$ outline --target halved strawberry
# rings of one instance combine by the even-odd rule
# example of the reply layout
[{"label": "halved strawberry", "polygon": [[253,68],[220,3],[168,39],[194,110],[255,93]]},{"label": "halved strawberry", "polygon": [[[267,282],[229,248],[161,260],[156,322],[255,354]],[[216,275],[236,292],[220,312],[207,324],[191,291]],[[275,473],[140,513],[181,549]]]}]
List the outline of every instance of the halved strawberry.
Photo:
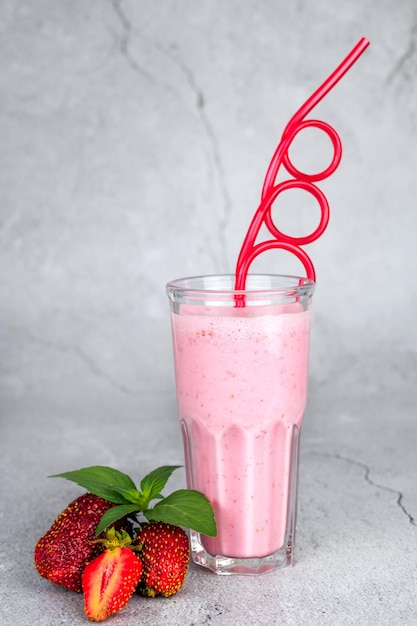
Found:
[{"label": "halved strawberry", "polygon": [[143,564],[143,572],[142,579],[138,588],[138,592],[145,596],[152,597],[159,594],[165,597],[170,597],[179,591],[185,579],[189,563],[190,553],[189,540],[184,530],[177,526],[160,522],[151,522],[144,527],[136,538],[139,554]]},{"label": "halved strawberry", "polygon": [[88,618],[93,621],[101,621],[124,607],[132,596],[141,578],[143,567],[140,559],[129,546],[131,542],[129,535],[123,531],[119,533],[110,528],[107,534],[107,539],[101,542],[108,547],[105,552],[92,561],[85,567],[82,577],[82,584],[85,605],[84,609]]}]

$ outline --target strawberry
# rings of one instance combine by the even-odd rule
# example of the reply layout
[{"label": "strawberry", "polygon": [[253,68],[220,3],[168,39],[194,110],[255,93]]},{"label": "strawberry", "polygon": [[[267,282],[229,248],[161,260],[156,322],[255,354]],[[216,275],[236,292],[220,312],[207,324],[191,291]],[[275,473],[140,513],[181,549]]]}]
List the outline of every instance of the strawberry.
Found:
[{"label": "strawberry", "polygon": [[131,541],[130,537],[124,530],[120,533],[110,528],[105,540],[98,540],[108,548],[99,556],[87,564],[82,575],[82,584],[85,605],[84,609],[88,618],[93,621],[101,621],[123,608],[132,596],[141,578],[143,568],[141,561],[130,547]]},{"label": "strawberry", "polygon": [[[95,465],[50,476],[67,479],[86,489],[89,493],[72,503],[61,515],[35,548],[35,562],[40,574],[54,582],[79,591],[81,587],[82,569],[100,553],[103,530],[115,527],[122,532],[129,528],[135,531],[143,523],[136,516],[140,515],[149,522],[140,532],[134,546],[103,544],[110,549],[127,548],[139,552],[144,571],[137,591],[146,596],[154,596],[158,594],[168,597],[175,594],[182,587],[188,567],[190,552],[188,537],[180,526],[186,527],[208,536],[216,536],[217,530],[212,506],[204,494],[196,490],[180,489],[165,497],[161,493],[172,473],[178,466],[161,466],[144,476],[138,486],[127,474],[107,466]],[[98,592],[96,583],[90,585],[87,578],[86,610],[93,620],[104,619],[101,615],[118,610],[127,600],[126,584],[122,581],[126,575],[122,572],[111,589],[103,578],[104,597]],[[115,556],[107,553],[101,562],[109,578],[113,579],[108,570],[123,563],[122,553],[119,549]],[[99,510],[90,520],[79,502],[84,498],[92,498]],[[117,598],[113,601],[113,591],[117,591]]]},{"label": "strawberry", "polygon": [[151,522],[144,527],[137,536],[136,541],[143,566],[143,573],[141,581],[138,587],[138,592],[145,596],[153,597],[159,594],[166,597],[172,596],[180,590],[185,579],[189,563],[190,549],[188,537],[182,528],[171,524],[159,522]]},{"label": "strawberry", "polygon": [[91,493],[85,493],[70,503],[54,522],[51,527],[36,544],[34,554],[35,565],[39,574],[53,583],[61,585],[71,590],[80,592],[82,588],[81,583],[82,572],[86,564],[100,552],[100,548],[91,541],[94,537],[95,530],[102,516],[113,504]]}]

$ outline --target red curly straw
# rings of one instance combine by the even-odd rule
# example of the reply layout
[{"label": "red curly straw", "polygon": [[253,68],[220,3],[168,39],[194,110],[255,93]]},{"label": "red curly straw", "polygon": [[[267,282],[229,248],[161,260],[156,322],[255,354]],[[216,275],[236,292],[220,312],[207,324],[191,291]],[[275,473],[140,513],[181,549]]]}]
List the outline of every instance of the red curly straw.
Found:
[{"label": "red curly straw", "polygon": [[[253,260],[262,252],[276,248],[287,250],[296,256],[303,264],[309,279],[315,281],[316,277],[313,263],[307,254],[300,246],[315,241],[324,232],[329,220],[329,204],[323,193],[314,183],[323,180],[331,175],[339,165],[342,154],[342,144],[339,136],[332,126],[320,120],[304,120],[305,116],[316,106],[339,81],[358,59],[371,42],[363,37],[335,70],[298,110],[288,123],[269,165],[264,180],[260,205],[255,213],[244,240],[237,260],[235,280],[235,290],[244,290],[248,271]],[[304,237],[291,237],[279,231],[273,221],[271,213],[272,205],[280,193],[291,188],[298,188],[312,194],[319,204],[321,211],[321,218],[318,226],[311,234]],[[330,165],[322,171],[315,174],[307,174],[296,169],[290,160],[288,153],[291,144],[297,134],[306,127],[315,127],[327,134],[332,143],[334,152]],[[256,239],[263,222],[274,238],[255,245]],[[281,164],[293,178],[276,184],[277,175]]]}]

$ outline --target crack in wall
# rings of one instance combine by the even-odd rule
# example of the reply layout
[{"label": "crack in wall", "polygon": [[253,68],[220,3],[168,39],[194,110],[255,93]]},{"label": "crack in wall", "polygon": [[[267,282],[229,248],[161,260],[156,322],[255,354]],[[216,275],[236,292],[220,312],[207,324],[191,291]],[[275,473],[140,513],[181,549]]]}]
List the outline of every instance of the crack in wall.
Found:
[{"label": "crack in wall", "polygon": [[[220,144],[206,109],[206,99],[203,92],[189,66],[185,64],[183,60],[173,54],[167,48],[156,42],[147,40],[149,45],[155,48],[166,57],[180,70],[196,99],[196,108],[199,119],[210,148],[215,172],[223,204],[223,213],[218,224],[218,235],[220,246],[220,271],[227,271],[227,245],[226,230],[232,209],[232,202],[227,186],[225,169],[221,156]],[[120,52],[134,72],[148,80],[153,84],[161,87],[169,93],[174,94],[178,93],[172,87],[164,82],[159,81],[148,71],[138,63],[130,51],[130,45],[133,31],[132,25],[122,7],[122,0],[110,0],[111,5],[118,18],[122,28],[122,33],[119,43]],[[213,264],[218,265],[216,257]]]},{"label": "crack in wall", "polygon": [[27,337],[31,342],[44,347],[48,349],[76,356],[80,361],[84,363],[93,374],[108,384],[122,393],[134,397],[138,397],[142,394],[137,390],[133,389],[123,383],[118,381],[97,365],[93,358],[88,355],[78,346],[73,346],[68,344],[50,341],[35,335],[26,330],[20,329],[14,327],[13,330],[21,336]]},{"label": "crack in wall", "polygon": [[317,456],[321,456],[326,458],[340,460],[360,468],[364,471],[364,480],[371,486],[396,495],[396,504],[407,518],[410,524],[417,527],[417,521],[409,512],[406,508],[403,502],[404,496],[402,492],[393,488],[377,483],[371,479],[371,468],[365,463],[340,454],[320,453],[311,451],[310,453]]},{"label": "crack in wall", "polygon": [[93,359],[82,351],[78,346],[67,346],[65,345],[61,348],[63,352],[72,353],[79,357],[89,368],[91,372],[124,394],[135,397],[142,395],[138,391],[134,390],[110,376],[108,373],[101,369]]},{"label": "crack in wall", "polygon": [[19,221],[20,217],[20,212],[16,211],[6,216],[4,220],[0,224],[0,243],[6,243],[8,236],[17,222]]},{"label": "crack in wall", "polygon": [[409,43],[404,53],[403,53],[395,64],[393,68],[389,73],[386,80],[387,84],[392,83],[395,78],[400,74],[407,82],[411,79],[414,72],[407,72],[407,66],[416,53],[417,47],[417,20],[413,25],[410,30]]},{"label": "crack in wall", "polygon": [[153,84],[158,84],[154,76],[137,62],[130,52],[130,45],[132,33],[132,28],[131,24],[122,8],[122,0],[110,0],[110,4],[118,18],[119,21],[122,28],[122,33],[119,39],[119,50],[121,54],[133,71],[149,81]]},{"label": "crack in wall", "polygon": [[206,110],[206,99],[202,90],[189,66],[185,64],[181,58],[175,56],[164,50],[164,51],[183,73],[191,90],[195,94],[197,112],[202,126],[210,147],[212,155],[214,167],[223,203],[223,214],[219,221],[218,228],[218,233],[220,245],[220,255],[221,271],[227,271],[227,245],[226,230],[232,210],[232,202],[227,186],[225,170],[221,156],[220,144],[210,119]]}]

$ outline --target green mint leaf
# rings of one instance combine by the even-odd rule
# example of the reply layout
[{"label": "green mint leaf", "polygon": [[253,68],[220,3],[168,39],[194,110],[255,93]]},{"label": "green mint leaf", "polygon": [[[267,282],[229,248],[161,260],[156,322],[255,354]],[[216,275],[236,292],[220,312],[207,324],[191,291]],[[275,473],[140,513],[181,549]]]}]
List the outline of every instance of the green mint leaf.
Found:
[{"label": "green mint leaf", "polygon": [[122,472],[106,466],[93,466],[62,473],[50,476],[51,477],[61,477],[76,483],[84,488],[88,491],[111,502],[118,504],[127,504],[130,502],[136,502],[138,492],[134,483],[131,478]]},{"label": "green mint leaf", "polygon": [[104,530],[115,522],[128,515],[132,513],[137,512],[137,507],[133,504],[127,504],[125,505],[121,505],[115,506],[109,509],[105,512],[101,518],[99,523],[95,531],[95,535],[98,536]]},{"label": "green mint leaf", "polygon": [[217,535],[217,531],[216,524],[212,507],[208,499],[200,492],[193,490],[187,490],[186,489],[176,491],[157,503],[154,508],[144,511],[144,516],[149,520],[163,522],[192,529],[203,534],[214,537]]},{"label": "green mint leaf", "polygon": [[162,491],[171,475],[176,470],[182,466],[163,466],[154,470],[144,477],[140,483],[140,487],[146,500],[148,505],[150,501],[160,496],[160,492]]},{"label": "green mint leaf", "polygon": [[134,504],[139,505],[141,501],[142,495],[136,488],[134,489],[125,489],[121,487],[118,487],[118,493],[125,499],[126,503],[130,503]]}]

